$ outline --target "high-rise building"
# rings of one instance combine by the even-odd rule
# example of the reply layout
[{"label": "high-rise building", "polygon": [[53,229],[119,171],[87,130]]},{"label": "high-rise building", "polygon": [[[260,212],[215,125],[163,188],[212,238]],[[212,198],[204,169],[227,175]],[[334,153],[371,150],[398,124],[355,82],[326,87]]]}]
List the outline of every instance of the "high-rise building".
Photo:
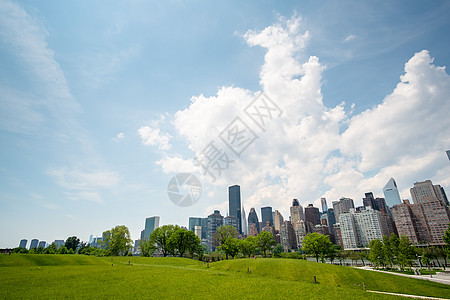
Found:
[{"label": "high-rise building", "polygon": [[141,240],[148,240],[150,236],[157,227],[158,229],[159,225],[160,217],[158,216],[154,216],[152,217],[146,218],[145,225],[145,227],[143,231],[141,231]]},{"label": "high-rise building", "polygon": [[26,248],[26,247],[28,240],[26,239],[22,239],[19,244],[19,247],[22,248]]},{"label": "high-rise building", "polygon": [[207,247],[208,251],[214,251],[217,246],[214,241],[214,234],[220,226],[224,225],[224,217],[221,215],[219,210],[214,210],[214,213],[208,216],[208,226],[207,243]]},{"label": "high-rise building", "polygon": [[334,233],[334,225],[336,222],[334,210],[333,208],[328,208],[327,211],[321,214],[321,220],[323,220],[325,219],[330,231],[330,233]]},{"label": "high-rise building", "polygon": [[369,242],[375,239],[382,239],[384,235],[389,236],[389,231],[386,226],[381,212],[366,206],[366,209],[359,212],[354,209],[350,209],[349,213],[341,213],[339,217],[339,224],[342,241],[345,249],[349,249],[365,247],[369,244]]},{"label": "high-rise building", "polygon": [[342,198],[338,201],[334,201],[332,202],[334,211],[335,217],[336,222],[339,222],[339,215],[342,213],[349,212],[351,208],[354,208],[354,204],[353,199],[347,198]]},{"label": "high-rise building", "polygon": [[[320,213],[318,208],[313,206],[313,204],[308,204],[307,208],[306,206],[305,209],[305,221],[308,225],[308,222],[312,224],[312,226],[318,225],[321,224],[320,217]],[[309,231],[312,232],[312,231],[313,230]]]},{"label": "high-rise building", "polygon": [[450,159],[450,150],[447,150],[446,153],[448,157],[449,161]]},{"label": "high-rise building", "polygon": [[238,231],[238,225],[239,219],[237,217],[233,216],[230,215],[230,216],[225,217],[224,220],[224,225],[229,225],[235,227]]},{"label": "high-rise building", "polygon": [[245,211],[243,206],[242,208],[241,224],[242,226],[242,234],[246,236],[248,235],[248,225],[246,216]]},{"label": "high-rise building", "polygon": [[262,226],[266,226],[266,223],[269,222],[269,225],[272,226],[273,226],[273,220],[272,207],[268,206],[267,207],[263,207],[261,208],[262,222]]},{"label": "high-rise building", "polygon": [[327,204],[326,198],[321,198],[321,202],[322,210],[323,213],[327,212],[328,209]]},{"label": "high-rise building", "polygon": [[413,183],[415,184],[414,185],[410,190],[411,195],[414,203],[421,203],[432,198],[435,198],[442,202],[445,206],[446,205],[445,200],[446,196],[444,197],[445,193],[441,187],[440,185],[433,185],[431,181],[429,180],[425,180],[427,181]]},{"label": "high-rise building", "polygon": [[296,223],[301,220],[304,220],[304,216],[303,207],[300,205],[298,200],[293,198],[292,205],[290,208],[291,223],[294,225]]},{"label": "high-rise building", "polygon": [[54,242],[53,242],[57,247],[58,249],[63,246],[65,245],[65,241],[63,240],[54,240]]},{"label": "high-rise building", "polygon": [[196,236],[200,239],[202,238],[202,226],[198,226],[197,224],[194,228],[194,232]]},{"label": "high-rise building", "polygon": [[383,189],[383,192],[385,197],[386,205],[389,207],[402,203],[401,200],[398,189],[397,184],[393,177],[389,179],[389,180]]},{"label": "high-rise building", "polygon": [[369,193],[365,193],[365,197],[363,199],[363,206],[365,207],[369,206],[370,208],[378,210],[378,207],[376,207],[375,200],[375,199],[372,192],[367,192]]},{"label": "high-rise building", "polygon": [[254,235],[251,233],[252,225],[255,225],[255,228],[259,234],[260,230],[259,225],[259,220],[257,214],[255,210],[255,208],[251,208],[248,217],[248,221],[249,235]]},{"label": "high-rise building", "polygon": [[[405,201],[402,205],[397,205],[395,210],[394,219],[397,224],[397,229],[400,234],[402,232],[409,237],[412,243],[429,242],[433,244],[440,245],[444,244],[442,237],[450,222],[450,210],[446,204],[443,189],[438,185],[433,185],[430,179],[422,182],[416,182],[410,190],[414,203],[412,205]],[[413,228],[404,229],[403,226],[411,226],[412,223]],[[415,231],[416,237],[412,232]]]},{"label": "high-rise building", "polygon": [[32,239],[30,245],[30,249],[35,248],[37,248],[39,241],[38,239]]},{"label": "high-rise building", "polygon": [[201,222],[202,230],[202,235],[201,239],[203,240],[207,240],[208,236],[208,217],[204,218],[202,218],[202,224]]},{"label": "high-rise building", "polygon": [[198,217],[189,217],[189,224],[188,229],[191,231],[195,232],[195,226],[202,226],[202,218]]},{"label": "high-rise building", "polygon": [[274,226],[276,231],[280,232],[281,228],[282,223],[283,225],[284,220],[283,216],[281,214],[278,210],[275,210],[274,215]]},{"label": "high-rise building", "polygon": [[397,228],[398,233],[401,237],[403,235],[407,237],[412,244],[427,243],[432,241],[427,222],[421,205],[419,204],[410,204],[409,200],[403,200],[403,203],[398,205],[394,205],[391,209],[392,214]]},{"label": "high-rise building", "polygon": [[241,203],[240,186],[238,185],[233,185],[235,186],[231,186],[228,188],[229,198],[229,215],[232,216],[236,217],[238,220],[237,228],[238,232],[242,234],[242,224]]},{"label": "high-rise building", "polygon": [[38,245],[38,247],[40,247],[45,248],[46,246],[46,241],[40,241]]},{"label": "high-rise building", "polygon": [[296,238],[295,234],[294,229],[290,221],[285,221],[281,224],[280,231],[280,242],[283,247],[284,251],[289,251],[292,249],[296,249],[297,247]]},{"label": "high-rise building", "polygon": [[378,197],[374,199],[375,207],[377,207],[377,210],[382,211],[380,212],[388,213],[388,208],[384,198],[382,198]]}]

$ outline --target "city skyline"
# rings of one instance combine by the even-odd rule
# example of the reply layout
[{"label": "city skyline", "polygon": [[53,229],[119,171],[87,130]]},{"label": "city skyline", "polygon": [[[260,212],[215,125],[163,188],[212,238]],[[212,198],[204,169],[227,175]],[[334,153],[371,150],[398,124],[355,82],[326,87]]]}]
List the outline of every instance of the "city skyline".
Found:
[{"label": "city skyline", "polygon": [[[450,2],[439,0],[430,5],[421,1],[404,1],[354,4],[350,1],[290,1],[168,2],[105,3],[100,1],[54,2],[50,1],[0,0],[0,132],[1,149],[0,186],[0,247],[15,246],[21,238],[51,241],[75,235],[84,240],[118,224],[128,225],[133,240],[139,239],[145,217],[161,216],[161,224],[187,223],[188,216],[208,216],[216,208],[225,215],[228,207],[227,187],[237,183],[241,186],[241,211],[270,206],[287,216],[292,199],[298,199],[304,209],[311,203],[320,208],[320,198],[336,201],[343,197],[355,199],[355,206],[361,205],[361,193],[372,191],[375,199],[384,195],[382,189],[391,176],[396,180],[401,200],[408,198],[412,182],[430,179],[448,190],[450,186],[450,164],[446,152],[449,148],[450,77],[447,69],[450,65],[450,40],[445,38],[450,30]],[[201,183],[188,207],[179,207],[168,198],[168,184],[179,173],[193,173]],[[216,158],[208,166],[195,163],[201,157]]]}]

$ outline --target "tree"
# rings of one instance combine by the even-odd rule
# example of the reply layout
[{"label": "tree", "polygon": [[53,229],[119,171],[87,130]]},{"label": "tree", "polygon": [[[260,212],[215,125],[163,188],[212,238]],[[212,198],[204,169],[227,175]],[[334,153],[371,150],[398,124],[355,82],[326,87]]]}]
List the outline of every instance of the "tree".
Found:
[{"label": "tree", "polygon": [[61,246],[58,250],[58,254],[67,254],[68,252],[67,248],[65,246]]},{"label": "tree", "polygon": [[154,252],[157,248],[155,244],[151,243],[149,240],[140,240],[139,246],[141,254],[141,256],[148,257],[152,256]]},{"label": "tree", "polygon": [[79,246],[76,252],[79,254],[84,254],[85,251],[83,250],[90,247],[90,245],[89,245],[85,242],[81,242],[79,245]]},{"label": "tree", "polygon": [[179,254],[182,258],[187,251],[192,254],[197,252],[201,246],[201,242],[199,238],[195,234],[193,231],[190,231],[183,228],[179,228],[173,232],[173,233],[169,238],[167,242],[171,253],[175,255],[175,254]]},{"label": "tree", "polygon": [[168,241],[170,237],[176,230],[180,228],[178,225],[163,225],[163,226],[156,228],[150,236],[150,239],[149,239],[152,244],[156,245],[157,248],[163,255],[165,257],[171,252],[171,248],[169,244],[168,245]]},{"label": "tree", "polygon": [[103,232],[104,239],[101,244],[105,246],[105,249],[110,251],[111,255],[116,256],[122,255],[126,255],[129,250],[132,246],[132,241],[130,236],[129,229],[124,225],[120,225],[115,227],[110,230]]},{"label": "tree", "polygon": [[234,257],[238,254],[239,250],[239,240],[233,237],[230,236],[219,246],[221,250],[225,252],[226,258],[227,260],[228,258],[228,256]]},{"label": "tree", "polygon": [[223,244],[230,237],[237,238],[239,234],[237,230],[234,226],[228,225],[223,225],[219,227],[213,235],[213,239],[216,243],[217,247]]},{"label": "tree", "polygon": [[319,256],[322,255],[324,256],[328,254],[333,244],[331,242],[328,235],[324,235],[317,233],[308,233],[305,237],[303,241],[303,249],[306,253],[310,253],[314,254],[317,263],[319,260]]},{"label": "tree", "polygon": [[255,255],[257,246],[257,237],[255,236],[249,236],[243,240],[240,240],[238,245],[239,249],[239,250],[244,256],[248,256],[249,257]]},{"label": "tree", "polygon": [[398,249],[398,259],[397,259],[401,269],[403,270],[404,265],[410,265],[411,267],[412,261],[416,256],[416,253],[415,248],[410,242],[408,238],[405,236],[401,236],[400,239]]},{"label": "tree", "polygon": [[72,249],[74,251],[76,250],[80,242],[80,239],[75,236],[74,236],[67,238],[67,240],[65,242],[65,247],[68,249]]},{"label": "tree", "polygon": [[338,256],[338,252],[340,248],[340,246],[334,244],[330,247],[328,255],[328,259],[329,259],[331,264],[333,264],[333,262]]},{"label": "tree", "polygon": [[368,258],[371,262],[377,266],[381,266],[381,264],[384,268],[385,262],[385,253],[383,248],[383,244],[380,239],[376,239],[371,241],[370,240],[369,246],[370,250]]},{"label": "tree", "polygon": [[57,253],[58,249],[57,245],[54,243],[51,244],[47,247],[44,249],[43,254],[53,254]]},{"label": "tree", "polygon": [[274,257],[279,257],[282,255],[280,254],[284,252],[284,249],[282,245],[281,244],[277,244],[274,248],[272,253]]},{"label": "tree", "polygon": [[[445,243],[446,258],[448,258],[450,259],[450,222],[448,226],[448,227],[444,234],[443,239],[443,240]],[[447,262],[445,258],[445,264],[447,264]]]},{"label": "tree", "polygon": [[264,255],[265,258],[266,256],[266,252],[267,250],[271,250],[272,248],[276,243],[276,242],[271,232],[263,231],[257,236],[257,244],[259,248],[263,251]]},{"label": "tree", "polygon": [[399,239],[396,234],[392,233],[390,237],[384,236],[383,239],[383,248],[385,259],[391,263],[391,269],[396,262],[398,255],[398,248],[400,240]]}]

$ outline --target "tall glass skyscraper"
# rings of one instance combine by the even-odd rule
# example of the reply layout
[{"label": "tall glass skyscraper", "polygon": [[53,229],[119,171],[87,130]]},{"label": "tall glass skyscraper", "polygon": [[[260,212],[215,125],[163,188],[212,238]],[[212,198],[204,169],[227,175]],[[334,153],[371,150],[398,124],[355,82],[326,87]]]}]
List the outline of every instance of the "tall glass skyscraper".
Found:
[{"label": "tall glass skyscraper", "polygon": [[146,217],[145,228],[142,232],[141,230],[141,240],[148,240],[150,236],[151,232],[152,234],[154,230],[159,227],[159,222],[160,218],[159,216],[156,216],[147,218]]},{"label": "tall glass skyscraper", "polygon": [[398,189],[396,182],[393,178],[390,178],[390,179],[387,183],[383,189],[383,191],[385,198],[386,205],[389,207],[393,207],[395,205],[401,204],[402,202],[399,194]]},{"label": "tall glass skyscraper", "polygon": [[269,222],[270,226],[274,226],[273,219],[272,207],[268,206],[269,207],[263,207],[261,208],[262,222],[262,227],[266,226],[266,223]]},{"label": "tall glass skyscraper", "polygon": [[242,222],[241,203],[240,186],[238,185],[233,185],[235,186],[231,186],[228,188],[229,198],[229,216],[237,217],[238,221],[237,228],[240,234],[241,233],[242,235]]},{"label": "tall glass skyscraper", "polygon": [[255,210],[256,209],[252,207],[250,210],[248,217],[248,227],[249,235],[253,224],[254,224],[258,234],[260,231],[259,224],[259,220],[257,214]]}]

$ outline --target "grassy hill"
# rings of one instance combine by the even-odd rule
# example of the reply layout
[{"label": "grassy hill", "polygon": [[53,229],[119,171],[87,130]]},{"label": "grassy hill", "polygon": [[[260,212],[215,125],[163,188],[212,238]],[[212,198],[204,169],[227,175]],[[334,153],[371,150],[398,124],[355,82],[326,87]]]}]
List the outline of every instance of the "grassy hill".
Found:
[{"label": "grassy hill", "polygon": [[[181,298],[234,299],[242,298],[249,299],[352,299],[367,298],[384,299],[397,297],[368,293],[363,290],[362,283],[369,289],[437,297],[450,298],[450,290],[448,286],[386,274],[359,270],[348,267],[333,266],[300,260],[276,259],[246,259],[223,261],[210,264],[210,269],[200,261],[178,258],[110,257],[93,257],[78,255],[0,255],[0,299],[61,298],[152,298],[177,299]],[[318,283],[314,284],[313,275],[317,277]]]}]

